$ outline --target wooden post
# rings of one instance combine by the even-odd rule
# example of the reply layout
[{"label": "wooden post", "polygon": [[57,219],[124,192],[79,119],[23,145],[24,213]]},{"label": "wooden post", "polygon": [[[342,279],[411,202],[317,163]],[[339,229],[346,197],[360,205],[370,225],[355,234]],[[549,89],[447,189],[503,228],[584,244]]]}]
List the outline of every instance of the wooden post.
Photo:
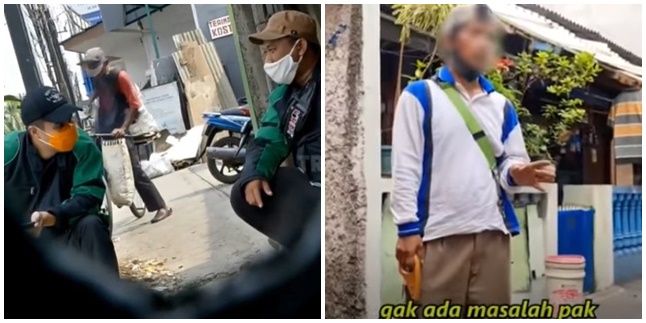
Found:
[{"label": "wooden post", "polygon": [[266,108],[266,104],[269,93],[269,87],[267,83],[263,66],[264,62],[258,46],[253,44],[247,39],[248,35],[257,32],[253,17],[253,14],[251,5],[228,5],[230,20],[234,31],[233,35],[235,39],[236,51],[239,60],[245,93],[250,110],[252,114],[252,122],[256,130],[258,121]]},{"label": "wooden post", "polygon": [[614,143],[614,139],[612,139],[610,143],[610,167],[611,183],[612,185],[616,185],[616,165],[615,154]]}]

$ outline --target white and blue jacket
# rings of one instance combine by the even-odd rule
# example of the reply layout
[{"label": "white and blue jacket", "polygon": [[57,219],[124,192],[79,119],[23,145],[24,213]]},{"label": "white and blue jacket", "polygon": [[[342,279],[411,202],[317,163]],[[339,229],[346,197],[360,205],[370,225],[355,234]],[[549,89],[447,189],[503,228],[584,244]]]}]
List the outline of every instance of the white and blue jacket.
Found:
[{"label": "white and blue jacket", "polygon": [[[464,89],[456,83],[448,68],[444,67],[436,75],[436,81],[448,83],[455,86],[490,141],[494,152],[497,157],[498,175],[495,179],[483,154],[459,113],[436,82],[431,80],[424,80],[411,83],[400,96],[395,114],[392,145],[392,172],[393,186],[391,210],[399,230],[399,236],[422,235],[425,241],[453,235],[476,233],[489,230],[496,230],[514,234],[519,233],[519,225],[508,195],[518,189],[508,173],[513,164],[529,162],[518,118],[514,108],[506,98],[494,91],[492,84],[483,77],[478,78],[483,92],[470,98]],[[503,213],[498,202],[502,202]]]}]

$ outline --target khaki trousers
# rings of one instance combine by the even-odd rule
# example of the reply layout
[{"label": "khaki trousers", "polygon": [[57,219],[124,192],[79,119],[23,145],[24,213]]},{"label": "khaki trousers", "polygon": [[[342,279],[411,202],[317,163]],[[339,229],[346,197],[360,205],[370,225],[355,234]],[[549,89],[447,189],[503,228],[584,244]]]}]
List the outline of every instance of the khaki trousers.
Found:
[{"label": "khaki trousers", "polygon": [[487,231],[482,233],[450,236],[425,242],[424,260],[422,270],[422,283],[420,303],[424,305],[433,304],[442,304],[447,300],[456,305],[472,305],[511,304],[510,249],[510,236],[498,231]]}]

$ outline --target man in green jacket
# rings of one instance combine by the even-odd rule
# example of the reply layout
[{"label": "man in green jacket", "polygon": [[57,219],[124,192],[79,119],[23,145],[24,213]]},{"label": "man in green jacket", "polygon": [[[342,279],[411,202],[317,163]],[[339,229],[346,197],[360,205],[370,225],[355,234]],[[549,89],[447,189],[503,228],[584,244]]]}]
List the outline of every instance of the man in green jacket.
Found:
[{"label": "man in green jacket", "polygon": [[[235,212],[247,223],[288,249],[293,241],[299,237],[303,227],[312,211],[320,203],[320,166],[321,84],[320,64],[321,56],[316,22],[312,17],[297,11],[283,11],[273,14],[263,31],[249,36],[250,41],[262,47],[265,60],[264,71],[279,86],[269,95],[268,106],[253,140],[247,150],[243,173],[232,189],[231,202]],[[291,154],[294,167],[278,167]]]},{"label": "man in green jacket", "polygon": [[27,93],[21,105],[21,118],[28,130],[6,134],[4,140],[4,158],[5,216],[13,217],[17,222],[27,225],[38,238],[57,241],[75,249],[118,275],[118,263],[108,227],[107,219],[100,215],[100,207],[106,191],[102,177],[104,172],[102,155],[95,143],[85,132],[78,130],[72,121],[72,116],[79,108],[70,104],[66,100],[56,89],[49,87],[40,87]]}]

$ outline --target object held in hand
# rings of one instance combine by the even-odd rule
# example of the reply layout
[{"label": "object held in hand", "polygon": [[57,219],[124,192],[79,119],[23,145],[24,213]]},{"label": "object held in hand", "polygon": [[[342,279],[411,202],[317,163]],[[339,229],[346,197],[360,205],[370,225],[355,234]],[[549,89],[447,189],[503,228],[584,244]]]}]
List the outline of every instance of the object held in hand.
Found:
[{"label": "object held in hand", "polygon": [[414,266],[411,271],[401,267],[399,267],[399,271],[402,276],[404,280],[405,286],[409,296],[414,301],[419,301],[421,294],[421,263],[419,257],[415,255],[414,260]]}]

